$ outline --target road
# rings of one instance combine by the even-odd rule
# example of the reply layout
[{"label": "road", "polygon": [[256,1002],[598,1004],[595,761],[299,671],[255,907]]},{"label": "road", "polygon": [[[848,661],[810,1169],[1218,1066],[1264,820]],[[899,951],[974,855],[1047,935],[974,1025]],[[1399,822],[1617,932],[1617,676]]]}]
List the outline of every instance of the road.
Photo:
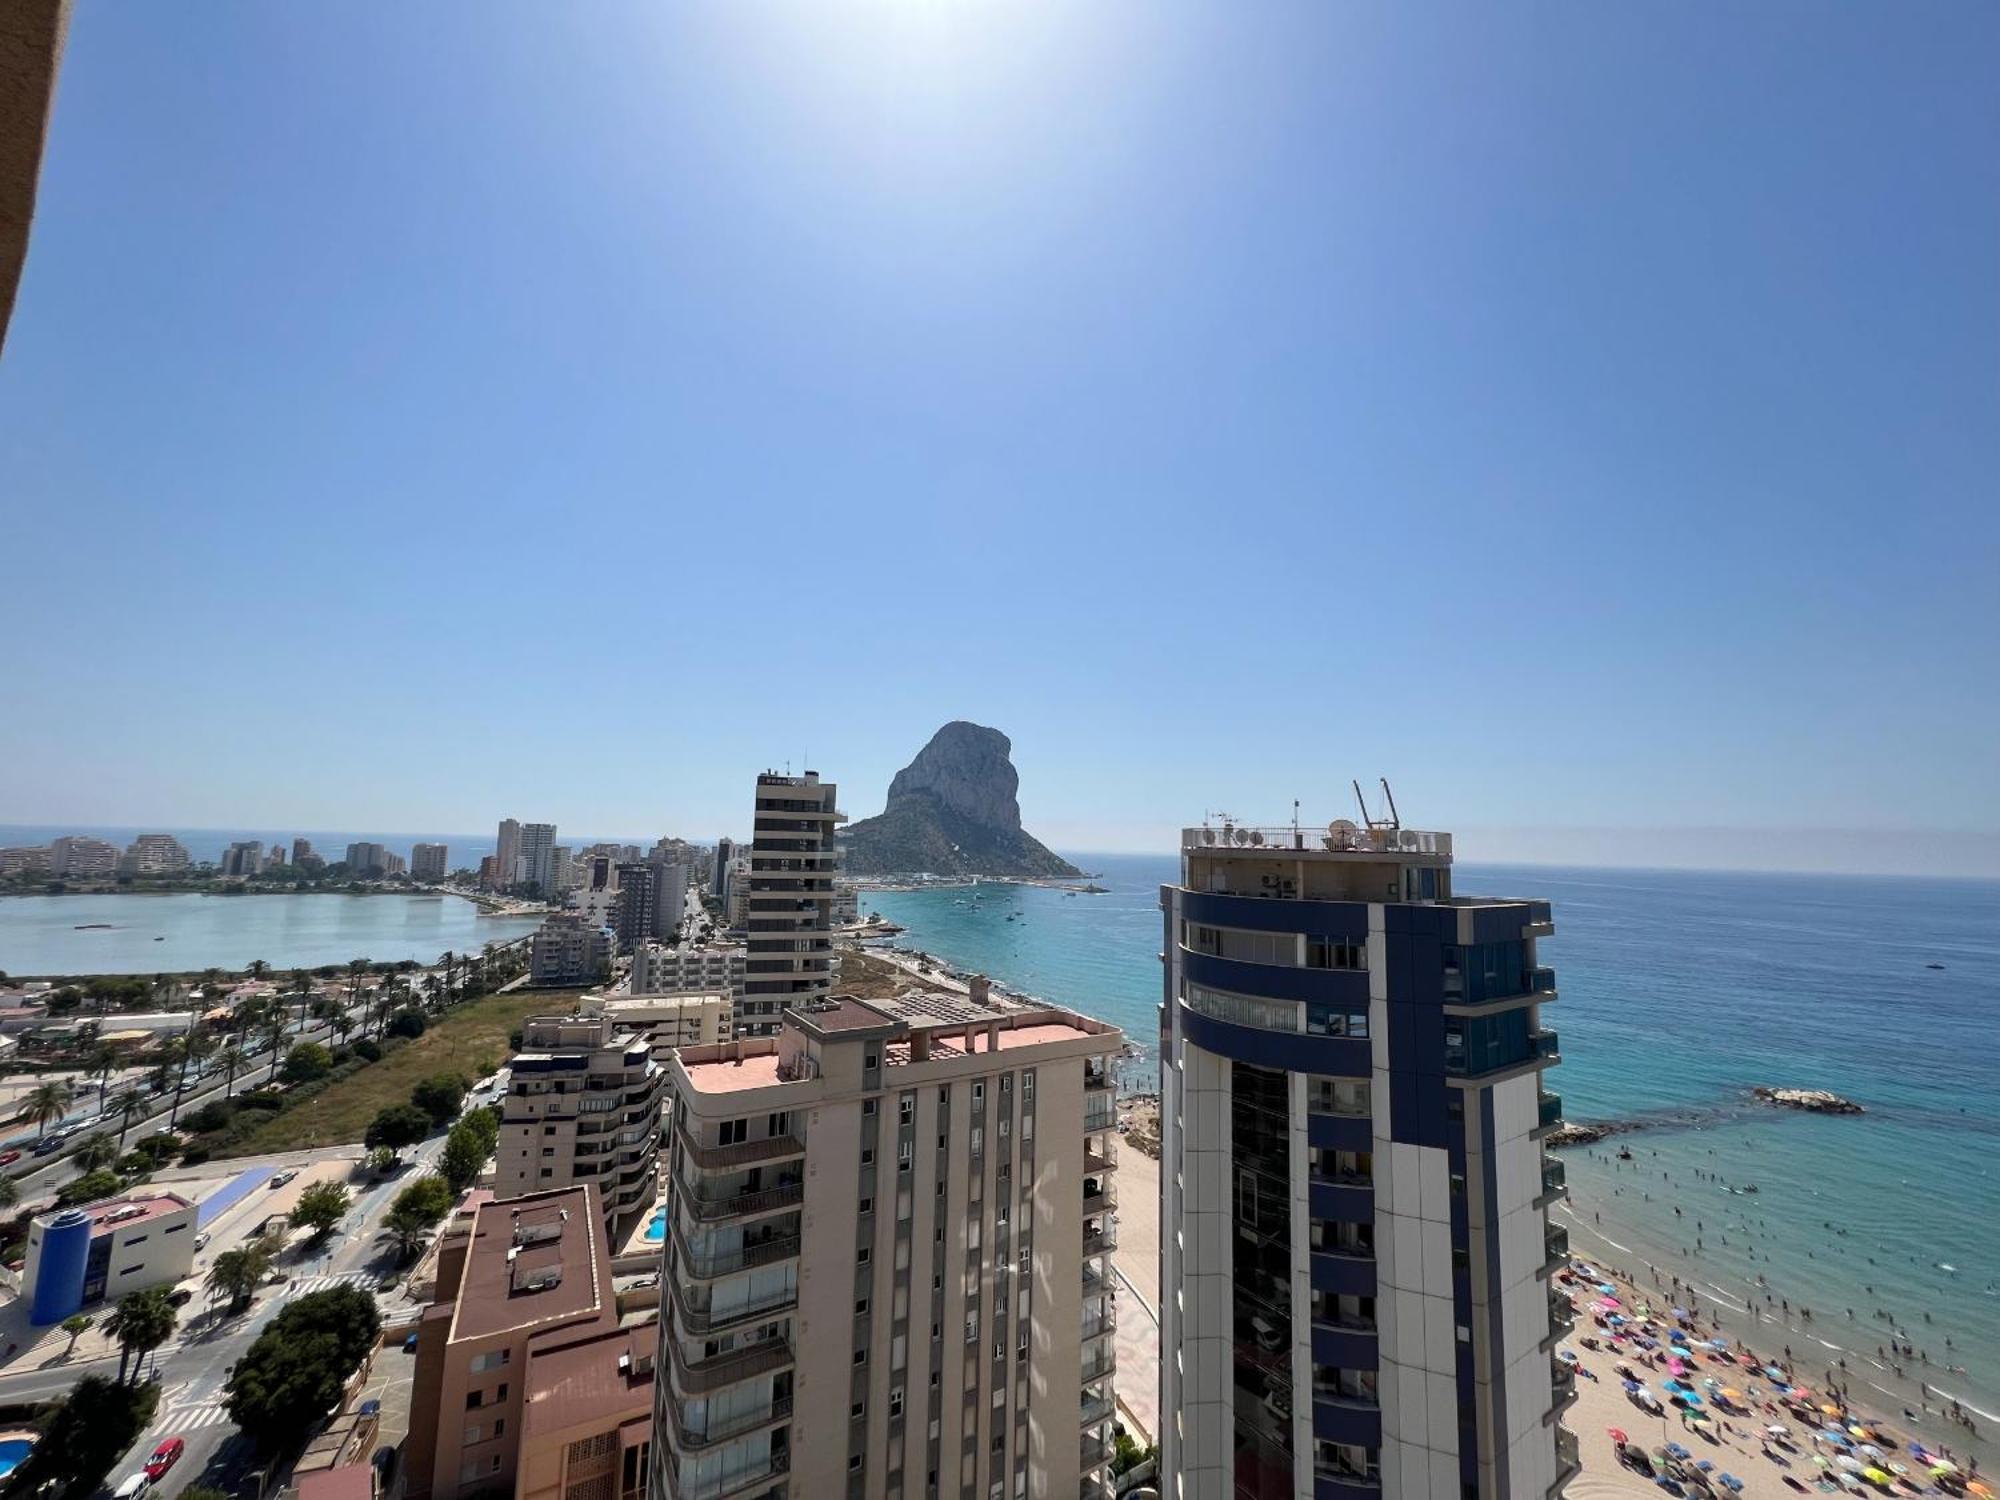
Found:
[{"label": "road", "polygon": [[[402,1268],[380,1233],[382,1219],[401,1188],[435,1165],[446,1138],[439,1132],[405,1154],[406,1167],[386,1179],[360,1173],[360,1148],[347,1148],[335,1158],[325,1148],[259,1160],[298,1169],[298,1177],[281,1188],[258,1190],[204,1229],[209,1238],[184,1286],[196,1293],[174,1338],[147,1359],[147,1373],[160,1382],[160,1400],[154,1421],[107,1479],[112,1486],[139,1467],[161,1439],[179,1435],[187,1446],[181,1459],[152,1493],[167,1500],[195,1482],[233,1493],[256,1468],[254,1444],[237,1430],[227,1414],[225,1384],[232,1367],[276,1314],[293,1297],[345,1283],[374,1291],[386,1312],[414,1307],[397,1285]],[[233,1315],[206,1294],[203,1282],[216,1254],[244,1243],[267,1215],[288,1212],[308,1184],[328,1180],[343,1182],[355,1196],[343,1225],[317,1247],[297,1235],[278,1258],[273,1277],[244,1313]],[[116,1353],[93,1358],[64,1359],[59,1353],[32,1369],[0,1373],[0,1403],[38,1400],[66,1393],[83,1374],[116,1375]],[[157,1185],[170,1186],[177,1172],[155,1178]],[[229,1165],[246,1169],[260,1163],[247,1159]],[[386,1351],[381,1358],[402,1358],[400,1351]]]}]

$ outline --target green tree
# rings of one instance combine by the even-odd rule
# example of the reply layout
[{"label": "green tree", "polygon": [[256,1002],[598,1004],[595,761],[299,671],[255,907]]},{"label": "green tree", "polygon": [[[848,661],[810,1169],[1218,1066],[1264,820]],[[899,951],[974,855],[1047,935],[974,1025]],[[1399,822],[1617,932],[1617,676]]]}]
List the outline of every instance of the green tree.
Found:
[{"label": "green tree", "polygon": [[122,1150],[134,1114],[143,1113],[147,1096],[135,1089],[126,1089],[112,1101],[111,1107],[119,1113],[121,1121],[116,1144]]},{"label": "green tree", "polygon": [[120,1061],[117,1053],[110,1045],[100,1044],[92,1049],[86,1061],[84,1070],[87,1076],[97,1079],[99,1091],[99,1111],[103,1111],[110,1078],[119,1071]]},{"label": "green tree", "polygon": [[97,1374],[83,1377],[43,1428],[42,1438],[5,1481],[4,1500],[47,1496],[51,1500],[82,1500],[96,1491],[115,1463],[131,1448],[152,1421],[158,1399],[158,1386],[147,1384],[134,1388],[114,1383]]},{"label": "green tree", "polygon": [[411,1104],[389,1106],[380,1111],[367,1128],[363,1143],[370,1148],[381,1146],[399,1149],[413,1145],[427,1136],[432,1127],[429,1115]]},{"label": "green tree", "polygon": [[27,1096],[20,1118],[36,1125],[38,1138],[46,1134],[48,1126],[62,1120],[67,1114],[74,1101],[75,1086],[66,1080],[50,1080],[35,1087]]},{"label": "green tree", "polygon": [[493,1125],[490,1113],[484,1110],[475,1110],[452,1127],[439,1163],[440,1171],[454,1192],[462,1192],[473,1185],[493,1151],[497,1141],[497,1126]]},{"label": "green tree", "polygon": [[283,1067],[283,1078],[290,1083],[304,1083],[322,1078],[331,1070],[332,1060],[328,1049],[319,1042],[303,1041],[294,1044],[287,1055]]},{"label": "green tree", "polygon": [[247,1059],[241,1047],[233,1041],[222,1048],[219,1061],[226,1073],[225,1092],[225,1099],[232,1097],[234,1080]]},{"label": "green tree", "polygon": [[102,1132],[93,1132],[82,1140],[71,1154],[72,1163],[83,1173],[90,1173],[113,1165],[121,1154],[118,1142],[109,1134]]},{"label": "green tree", "polygon": [[61,1206],[89,1203],[114,1196],[124,1189],[123,1179],[114,1171],[101,1168],[78,1177],[65,1184],[56,1193],[56,1203]]},{"label": "green tree", "polygon": [[318,1182],[306,1187],[288,1218],[292,1228],[310,1230],[312,1243],[323,1241],[347,1214],[351,1205],[350,1195],[345,1187],[333,1182]]},{"label": "green tree", "polygon": [[386,1026],[387,1035],[415,1040],[424,1034],[426,1023],[420,1010],[404,1007],[396,1010]]},{"label": "green tree", "polygon": [[470,1083],[458,1074],[440,1073],[420,1081],[414,1088],[411,1095],[411,1104],[424,1111],[435,1125],[443,1125],[457,1117]]},{"label": "green tree", "polygon": [[126,1294],[105,1321],[105,1330],[117,1340],[120,1350],[119,1381],[126,1380],[128,1360],[138,1357],[132,1373],[136,1376],[143,1368],[145,1355],[165,1342],[177,1327],[178,1314],[165,1287],[153,1287]]},{"label": "green tree", "polygon": [[66,1348],[64,1357],[68,1358],[73,1354],[75,1346],[82,1334],[94,1326],[94,1318],[77,1312],[62,1320],[59,1326],[61,1330],[69,1335],[70,1342]]},{"label": "green tree", "polygon": [[247,1307],[270,1269],[271,1256],[259,1241],[248,1245],[219,1252],[211,1264],[206,1283],[211,1294],[226,1295],[229,1299],[229,1313],[236,1313]]},{"label": "green tree", "polygon": [[456,1197],[449,1183],[442,1177],[430,1173],[405,1187],[397,1196],[384,1220],[383,1233],[391,1239],[400,1257],[406,1261],[414,1258],[426,1241],[428,1234],[450,1211]]},{"label": "green tree", "polygon": [[299,1444],[340,1401],[345,1383],[380,1336],[380,1315],[372,1296],[349,1285],[296,1297],[257,1338],[236,1365],[226,1385],[228,1412],[240,1430],[253,1435],[265,1453],[285,1451]]},{"label": "green tree", "polygon": [[13,1178],[0,1176],[0,1209],[12,1208],[20,1201],[20,1190],[18,1184]]}]

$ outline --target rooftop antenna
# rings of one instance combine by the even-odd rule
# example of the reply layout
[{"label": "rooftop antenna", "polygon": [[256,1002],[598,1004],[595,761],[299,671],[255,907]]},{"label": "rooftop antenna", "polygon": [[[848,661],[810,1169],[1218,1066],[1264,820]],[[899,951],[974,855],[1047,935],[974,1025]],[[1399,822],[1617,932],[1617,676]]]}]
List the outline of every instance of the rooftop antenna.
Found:
[{"label": "rooftop antenna", "polygon": [[1292,829],[1295,835],[1299,832],[1299,812],[1300,804],[1299,799],[1294,799],[1293,808]]},{"label": "rooftop antenna", "polygon": [[1400,818],[1394,802],[1392,792],[1386,778],[1380,778],[1380,782],[1384,796],[1387,801],[1390,813],[1390,821],[1389,826],[1400,830]]}]

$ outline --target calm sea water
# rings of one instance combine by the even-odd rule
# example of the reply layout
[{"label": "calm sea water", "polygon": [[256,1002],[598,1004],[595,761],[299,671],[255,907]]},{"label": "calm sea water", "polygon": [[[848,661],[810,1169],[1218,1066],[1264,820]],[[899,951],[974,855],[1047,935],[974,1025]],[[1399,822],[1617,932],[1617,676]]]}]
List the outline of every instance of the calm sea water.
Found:
[{"label": "calm sea water", "polygon": [[[1652,1261],[1741,1307],[1761,1273],[1775,1293],[1815,1309],[1814,1330],[1764,1330],[1762,1344],[1849,1355],[1851,1383],[1882,1380],[1881,1408],[1900,1409],[1903,1386],[1870,1366],[1894,1319],[1937,1365],[1964,1364],[1964,1375],[1922,1370],[1933,1387],[2000,1414],[2000,882],[1483,866],[1459,864],[1458,891],[1552,900],[1557,932],[1539,951],[1556,968],[1560,997],[1544,1017],[1562,1036],[1563,1065],[1549,1076],[1571,1119],[1659,1118],[1660,1127],[1622,1138],[1638,1159],[1621,1167],[1612,1148],[1568,1152],[1574,1247],[1624,1265]],[[1142,1047],[1156,1046],[1161,928],[1157,886],[1176,878],[1173,858],[1074,855],[1111,893],[1092,897],[1014,886],[981,886],[976,904],[962,891],[868,893],[864,903],[909,929],[901,942],[1120,1025]],[[1830,1088],[1865,1104],[1866,1116],[1828,1119],[1753,1107],[1746,1095],[1758,1083]],[[1962,1430],[1934,1425],[1924,1430],[1958,1447]]]},{"label": "calm sea water", "polygon": [[176,893],[7,897],[0,900],[0,970],[15,976],[70,974],[126,974],[242,968],[260,958],[279,970],[345,962],[361,956],[377,961],[433,961],[446,951],[463,952],[534,931],[534,919],[482,917],[473,903],[461,898],[390,895],[282,894],[228,896]]}]

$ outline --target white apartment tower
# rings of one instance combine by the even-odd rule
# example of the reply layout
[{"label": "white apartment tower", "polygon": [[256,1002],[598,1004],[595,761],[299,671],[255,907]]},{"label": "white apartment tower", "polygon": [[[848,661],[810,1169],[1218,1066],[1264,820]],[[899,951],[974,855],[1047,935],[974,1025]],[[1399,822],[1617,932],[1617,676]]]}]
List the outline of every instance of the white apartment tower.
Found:
[{"label": "white apartment tower", "polygon": [[417,843],[413,847],[408,868],[412,877],[418,880],[443,880],[447,872],[448,846],[440,843]]},{"label": "white apartment tower", "polygon": [[510,889],[520,881],[521,825],[516,819],[502,819],[498,826],[494,859],[497,884],[502,891]]},{"label": "white apartment tower", "polygon": [[833,962],[831,911],[836,854],[833,826],[846,818],[836,807],[836,787],[809,770],[798,776],[766,771],[757,780],[745,915],[747,940],[744,984],[736,1018],[738,1036],[774,1035],[783,1010],[825,998],[831,989]]},{"label": "white apartment tower", "polygon": [[673,1119],[650,1500],[707,1500],[711,1497],[1048,1497],[1109,1496],[1115,1336],[1109,1257],[1115,1242],[1113,1063],[1122,1035],[1105,1024],[1053,1008],[1000,1013],[953,995],[928,994],[881,1002],[829,999],[786,1011],[776,1036],[682,1049],[667,1064]]},{"label": "white apartment tower", "polygon": [[557,829],[553,824],[528,823],[521,826],[520,833],[518,881],[545,898],[555,895],[555,840]]}]

